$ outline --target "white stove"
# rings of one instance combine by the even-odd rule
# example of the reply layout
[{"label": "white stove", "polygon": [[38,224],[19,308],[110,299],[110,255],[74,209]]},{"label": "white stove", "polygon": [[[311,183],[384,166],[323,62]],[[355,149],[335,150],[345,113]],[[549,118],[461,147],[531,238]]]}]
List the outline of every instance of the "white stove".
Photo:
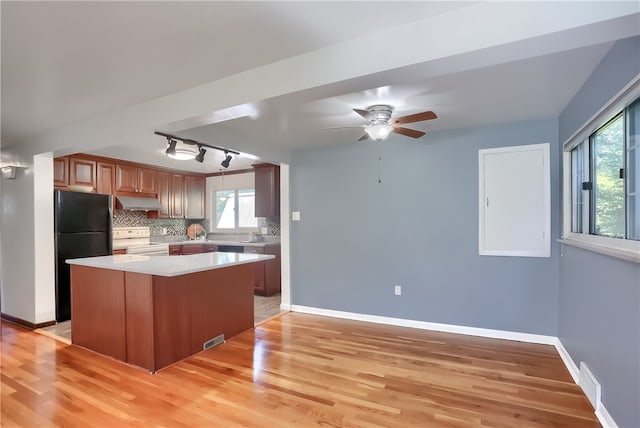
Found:
[{"label": "white stove", "polygon": [[150,255],[168,255],[169,246],[165,243],[150,243],[150,231],[149,227],[115,227],[112,232],[113,246],[113,250],[126,249],[127,254]]}]

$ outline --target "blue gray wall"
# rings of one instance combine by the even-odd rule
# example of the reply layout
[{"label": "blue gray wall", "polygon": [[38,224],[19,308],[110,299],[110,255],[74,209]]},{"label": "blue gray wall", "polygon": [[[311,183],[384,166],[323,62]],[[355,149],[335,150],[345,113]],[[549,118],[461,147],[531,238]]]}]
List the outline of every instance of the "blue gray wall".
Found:
[{"label": "blue gray wall", "polygon": [[[344,142],[329,148],[295,151],[291,166],[292,211],[301,211],[301,222],[292,222],[291,246],[292,304],[406,319],[557,336],[559,259],[559,246],[553,241],[551,259],[478,256],[478,149],[541,143],[551,143],[552,169],[552,236],[559,237],[559,166],[558,125],[556,119],[508,124],[490,127],[434,132],[419,140],[393,135],[382,144],[381,185],[378,181],[377,142]],[[403,296],[393,296],[394,284],[403,285]]]},{"label": "blue gray wall", "polygon": [[570,246],[565,246],[561,262],[560,291],[560,339],[576,364],[584,360],[603,387],[603,404],[621,427],[640,427],[639,405],[640,401],[640,265],[612,258]]},{"label": "blue gray wall", "polygon": [[[640,327],[640,265],[572,247],[566,246],[560,261],[559,337],[575,362],[585,361],[602,386],[602,402],[620,427],[640,427]],[[561,115],[559,120],[560,140],[564,141],[640,72],[640,37],[619,41],[615,44]]]}]

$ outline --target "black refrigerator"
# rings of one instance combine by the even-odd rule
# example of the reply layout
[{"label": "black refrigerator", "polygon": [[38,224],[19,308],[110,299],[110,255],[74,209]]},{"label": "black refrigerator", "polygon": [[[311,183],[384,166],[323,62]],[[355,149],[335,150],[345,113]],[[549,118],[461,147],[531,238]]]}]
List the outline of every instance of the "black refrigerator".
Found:
[{"label": "black refrigerator", "polygon": [[56,321],[61,322],[71,319],[70,267],[65,261],[66,259],[111,255],[112,251],[112,228],[111,195],[105,195],[54,190],[54,223],[56,258],[55,262],[56,278],[55,290],[56,296]]}]

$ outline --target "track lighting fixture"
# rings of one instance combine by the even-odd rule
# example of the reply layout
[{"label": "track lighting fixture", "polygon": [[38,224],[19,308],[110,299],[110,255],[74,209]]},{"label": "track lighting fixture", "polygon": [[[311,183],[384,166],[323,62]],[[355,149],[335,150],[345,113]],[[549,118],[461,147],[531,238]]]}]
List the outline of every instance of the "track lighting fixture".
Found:
[{"label": "track lighting fixture", "polygon": [[232,160],[232,156],[229,153],[229,151],[225,150],[225,155],[226,155],[225,159],[221,162],[221,166],[225,167],[223,168],[228,168],[231,160]]},{"label": "track lighting fixture", "polygon": [[187,139],[156,131],[155,134],[165,137],[167,140],[168,146],[165,151],[166,155],[174,159],[183,160],[188,160],[195,159],[198,163],[203,163],[206,151],[205,147],[223,151],[226,156],[221,165],[227,169],[232,158],[231,153],[238,155],[241,153],[235,151],[216,146],[198,142],[191,139]]},{"label": "track lighting fixture", "polygon": [[180,143],[174,139],[168,139],[169,146],[165,152],[168,156],[174,159],[181,160],[186,160],[195,159],[198,153],[197,149],[188,144],[181,142]]},{"label": "track lighting fixture", "polygon": [[206,151],[203,147],[199,146],[199,152],[195,159],[197,162],[201,163],[203,162]]},{"label": "track lighting fixture", "polygon": [[169,146],[166,150],[165,153],[168,154],[166,155],[171,157],[175,155],[176,151],[176,147],[177,141],[170,138],[167,138]]}]

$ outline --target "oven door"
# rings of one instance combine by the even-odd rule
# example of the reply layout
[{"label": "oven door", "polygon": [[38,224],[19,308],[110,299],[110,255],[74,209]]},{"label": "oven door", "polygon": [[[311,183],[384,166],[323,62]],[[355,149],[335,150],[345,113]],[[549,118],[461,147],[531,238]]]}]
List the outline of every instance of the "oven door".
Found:
[{"label": "oven door", "polygon": [[127,247],[127,254],[144,255],[150,256],[161,255],[169,255],[169,250],[168,245],[164,244],[153,244],[149,245],[139,246]]}]

